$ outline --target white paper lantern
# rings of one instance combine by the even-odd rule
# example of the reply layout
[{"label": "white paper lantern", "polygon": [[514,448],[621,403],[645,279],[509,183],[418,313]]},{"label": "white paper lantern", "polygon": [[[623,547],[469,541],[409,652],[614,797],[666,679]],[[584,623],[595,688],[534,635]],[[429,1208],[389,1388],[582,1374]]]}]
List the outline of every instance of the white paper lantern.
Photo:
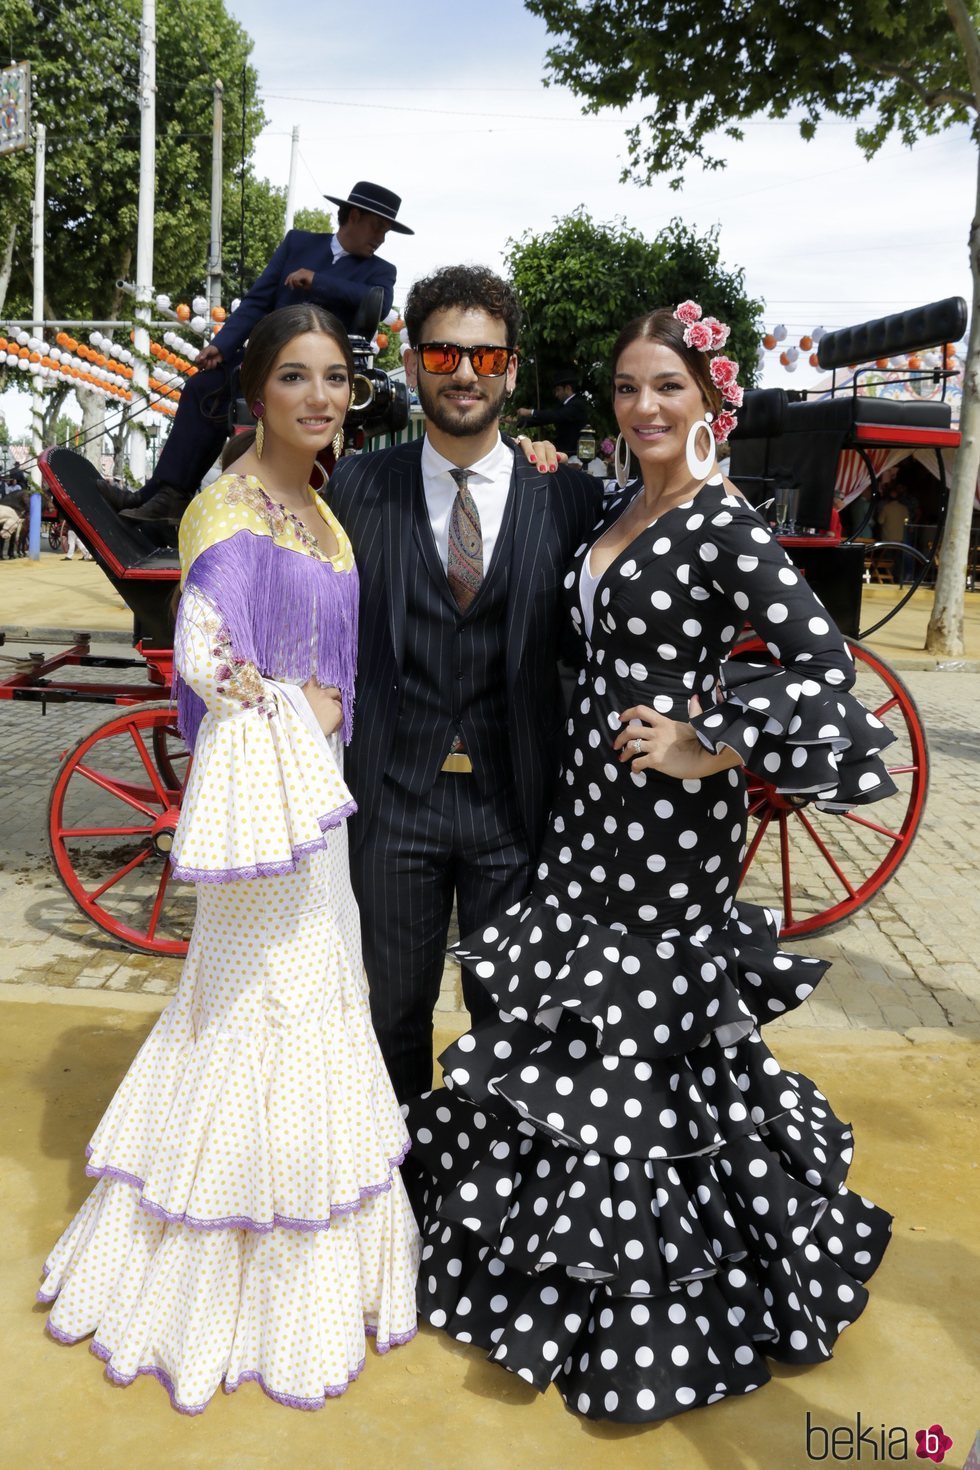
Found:
[{"label": "white paper lantern", "polygon": [[155,298],[155,304],[158,310],[162,312],[170,309],[171,305],[171,298],[165,294],[158,294]]},{"label": "white paper lantern", "polygon": [[783,324],[778,324],[773,329],[772,334],[778,342],[785,340],[787,336],[787,327]]},{"label": "white paper lantern", "polygon": [[189,325],[192,330],[199,333],[203,333],[206,327],[206,321],[204,317],[200,315],[196,315],[191,318]]},{"label": "white paper lantern", "polygon": [[206,315],[208,311],[208,303],[205,297],[199,295],[194,297],[191,304],[193,312],[197,315]]}]

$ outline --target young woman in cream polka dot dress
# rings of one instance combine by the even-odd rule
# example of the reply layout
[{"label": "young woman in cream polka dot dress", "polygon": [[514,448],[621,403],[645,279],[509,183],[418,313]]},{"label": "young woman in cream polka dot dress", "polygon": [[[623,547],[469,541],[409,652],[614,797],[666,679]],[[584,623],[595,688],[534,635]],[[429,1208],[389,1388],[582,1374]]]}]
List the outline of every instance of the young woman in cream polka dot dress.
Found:
[{"label": "young woman in cream polka dot dress", "polygon": [[342,775],[342,739],[349,738],[356,648],[357,580],[349,541],[328,508],[308,487],[316,453],[342,428],[354,368],[344,329],[318,306],[296,306],[269,315],[253,332],[242,367],[242,389],[260,421],[256,442],[235,468],[195,499],[180,526],[182,593],[175,642],[179,718],[195,758],[172,856],[176,877],[198,884],[198,912],[179,991],[145,1043],[90,1141],[88,1170],[99,1182],[48,1258],[40,1297],[52,1303],[47,1330],[61,1343],[87,1338],[117,1384],[148,1373],[163,1382],[178,1410],[199,1413],[221,1384],[228,1392],[253,1379],[278,1402],[310,1410],[343,1391],[363,1368],[368,1334],[380,1353],[414,1336],[418,1236],[398,1170],[409,1142],[372,1030],[361,961],[359,917],[349,884],[345,820],[355,809]]},{"label": "young woman in cream polka dot dress", "polygon": [[[571,1409],[591,1418],[649,1422],[756,1388],[769,1378],[765,1357],[800,1365],[828,1358],[839,1332],[859,1315],[889,1234],[889,1216],[845,1187],[853,1139],[809,1079],[780,1068],[757,1029],[810,994],[826,965],[776,949],[777,916],[734,901],[746,830],[745,766],[779,788],[841,806],[875,799],[894,789],[876,754],[892,736],[849,695],[853,665],[839,634],[756,512],[714,470],[714,440],[730,432],[741,397],[734,363],[718,354],[728,330],[687,302],[630,323],[614,348],[614,403],[622,441],[639,463],[642,479],[610,505],[589,546],[582,545],[565,581],[573,622],[583,638],[583,669],[573,697],[562,779],[532,895],[458,947],[499,1007],[499,1019],[479,1024],[441,1057],[447,1086],[410,1106],[423,1235],[419,1304],[425,1318],[542,1389],[554,1380]],[[764,638],[776,663],[724,662],[746,621]]]}]

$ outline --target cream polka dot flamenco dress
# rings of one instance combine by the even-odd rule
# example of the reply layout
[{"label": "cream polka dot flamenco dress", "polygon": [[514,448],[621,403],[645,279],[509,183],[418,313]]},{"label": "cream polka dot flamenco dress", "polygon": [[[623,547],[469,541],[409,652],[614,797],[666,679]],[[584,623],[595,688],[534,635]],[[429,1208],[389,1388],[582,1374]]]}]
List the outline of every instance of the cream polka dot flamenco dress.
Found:
[{"label": "cream polka dot flamenco dress", "polygon": [[176,1409],[198,1414],[217,1389],[255,1380],[278,1402],[308,1410],[343,1392],[364,1366],[368,1335],[382,1353],[414,1336],[418,1235],[399,1172],[409,1141],[372,1029],[360,951],[359,916],[349,883],[345,819],[355,808],[343,779],[341,734],[324,738],[299,687],[310,677],[341,688],[348,736],[353,692],[357,583],[349,541],[323,502],[315,502],[338,538],[339,554],[328,559],[303,525],[268,499],[257,480],[227,475],[197,498],[181,523],[181,560],[185,575],[175,645],[180,726],[194,743],[194,764],[172,856],[176,877],[197,883],[197,916],[178,992],[141,1049],[90,1141],[87,1172],[99,1181],[48,1257],[39,1298],[52,1304],[47,1331],[61,1343],[88,1338],[116,1384],[149,1373],[164,1383]]}]

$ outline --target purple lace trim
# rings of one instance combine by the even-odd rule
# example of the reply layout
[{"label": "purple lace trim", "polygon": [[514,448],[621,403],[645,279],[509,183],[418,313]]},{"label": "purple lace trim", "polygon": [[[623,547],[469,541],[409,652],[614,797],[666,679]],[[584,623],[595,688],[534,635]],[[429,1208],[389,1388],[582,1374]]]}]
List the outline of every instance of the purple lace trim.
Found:
[{"label": "purple lace trim", "polygon": [[[377,1352],[382,1356],[395,1347],[406,1345],[418,1334],[417,1326],[404,1333],[391,1333],[387,1339],[375,1343]],[[376,1339],[378,1330],[376,1326],[365,1324],[365,1334]]]},{"label": "purple lace trim", "polygon": [[[267,1234],[278,1228],[306,1232],[327,1230],[334,1218],[355,1212],[368,1200],[390,1191],[393,1183],[393,1171],[403,1163],[412,1144],[409,1139],[396,1156],[387,1160],[390,1172],[386,1181],[360,1187],[358,1200],[331,1206],[330,1218],[322,1220],[306,1220],[274,1214],[272,1222],[259,1222],[244,1216],[207,1219],[171,1212],[155,1202],[141,1197],[139,1205],[147,1214],[166,1223],[182,1224],[191,1229],[203,1230],[240,1229],[260,1234]],[[128,1185],[142,1192],[146,1182],[135,1175],[110,1165],[98,1166],[87,1164],[85,1171],[88,1176],[99,1179],[108,1178]],[[86,1153],[91,1156],[91,1146],[87,1146]],[[39,1300],[54,1300],[39,1296]]]},{"label": "purple lace trim", "polygon": [[[216,870],[195,868],[176,864],[172,867],[173,877],[180,881],[205,884],[227,883],[269,876],[282,876],[296,871],[300,863],[315,852],[324,850],[327,844],[321,836],[293,847],[291,857],[278,862],[260,863],[242,867]],[[323,834],[338,827],[357,812],[357,803],[352,799],[334,811],[318,818],[318,824]]]},{"label": "purple lace trim", "polygon": [[[363,1358],[343,1384],[325,1386],[320,1397],[310,1398],[281,1393],[271,1388],[258,1370],[246,1370],[235,1381],[221,1380],[225,1393],[234,1393],[243,1382],[257,1382],[267,1396],[285,1406],[313,1412],[325,1406],[327,1399],[338,1397],[361,1375],[367,1360]],[[89,1350],[106,1365],[106,1374],[110,1381],[119,1386],[129,1386],[140,1376],[154,1377],[167,1391],[172,1407],[179,1412],[194,1417],[204,1412],[211,1399],[194,1406],[183,1405],[177,1398],[173,1381],[164,1369],[143,1364],[130,1375],[122,1374],[112,1367],[110,1350],[94,1339]],[[411,1340],[418,1333],[416,1328],[407,1333],[390,1335],[384,1343],[377,1343],[377,1351],[382,1354]],[[45,1329],[55,1341],[68,1346],[76,1345],[83,1337],[70,1337],[48,1321]],[[365,1334],[375,1336],[377,1329],[365,1324]]]}]

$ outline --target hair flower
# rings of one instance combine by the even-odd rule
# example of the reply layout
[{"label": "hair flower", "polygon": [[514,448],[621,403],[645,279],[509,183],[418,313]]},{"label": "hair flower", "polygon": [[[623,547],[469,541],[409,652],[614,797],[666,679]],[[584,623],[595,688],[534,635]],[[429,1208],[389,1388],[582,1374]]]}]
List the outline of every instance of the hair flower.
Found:
[{"label": "hair flower", "polygon": [[731,330],[729,326],[720,322],[717,318],[709,316],[704,318],[704,325],[710,328],[712,335],[711,349],[717,349],[723,347],[727,342]]},{"label": "hair flower", "polygon": [[709,370],[712,381],[723,393],[729,388],[736,385],[738,370],[738,363],[725,356],[716,356],[709,362]]},{"label": "hair flower", "polygon": [[737,425],[737,416],[733,413],[723,408],[714,418],[710,426],[716,442],[721,443],[729,437]]},{"label": "hair flower", "polygon": [[704,322],[696,322],[685,327],[683,337],[687,346],[693,349],[705,351],[710,350],[712,339],[711,329]]},{"label": "hair flower", "polygon": [[689,326],[700,321],[702,314],[702,308],[692,300],[687,300],[677,306],[673,314],[676,319]]}]

